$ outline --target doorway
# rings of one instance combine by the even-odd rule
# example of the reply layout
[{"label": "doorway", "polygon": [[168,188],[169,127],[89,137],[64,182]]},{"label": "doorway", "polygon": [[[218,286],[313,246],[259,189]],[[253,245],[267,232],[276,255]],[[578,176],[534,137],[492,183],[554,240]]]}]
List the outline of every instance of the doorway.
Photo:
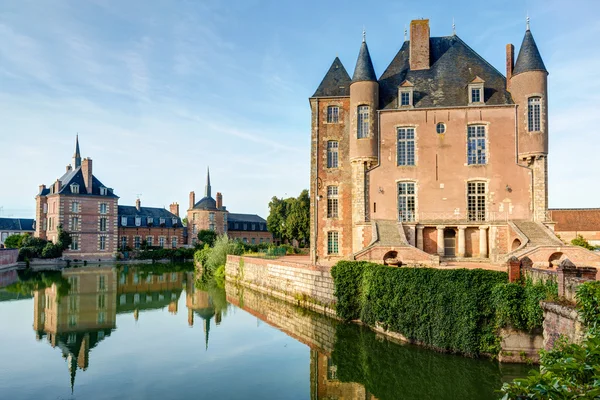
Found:
[{"label": "doorway", "polygon": [[452,228],[444,228],[444,256],[449,257],[456,257],[456,230]]}]

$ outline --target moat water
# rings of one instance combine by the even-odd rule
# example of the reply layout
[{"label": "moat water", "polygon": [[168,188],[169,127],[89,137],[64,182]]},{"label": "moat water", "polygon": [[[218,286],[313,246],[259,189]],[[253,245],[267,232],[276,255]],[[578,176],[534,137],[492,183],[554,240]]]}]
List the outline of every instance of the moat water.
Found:
[{"label": "moat water", "polygon": [[522,365],[502,365],[486,359],[473,359],[439,353],[414,346],[393,343],[360,326],[341,323],[251,291],[230,285],[220,289],[215,283],[198,282],[189,265],[150,265],[146,266],[92,266],[54,271],[0,271],[0,399],[313,399],[496,399],[502,382],[526,375],[530,367]]}]

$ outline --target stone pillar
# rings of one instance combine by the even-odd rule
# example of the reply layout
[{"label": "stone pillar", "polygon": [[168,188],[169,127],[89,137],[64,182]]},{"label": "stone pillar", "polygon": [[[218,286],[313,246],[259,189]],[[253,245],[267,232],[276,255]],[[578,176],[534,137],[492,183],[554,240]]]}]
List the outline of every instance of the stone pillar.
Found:
[{"label": "stone pillar", "polygon": [[445,226],[438,226],[436,227],[437,231],[437,252],[439,256],[444,256],[444,232]]},{"label": "stone pillar", "polygon": [[479,257],[482,258],[487,258],[488,256],[487,234],[488,226],[481,226],[479,227],[480,233],[480,238],[479,242],[480,252]]},{"label": "stone pillar", "polygon": [[423,240],[423,234],[424,226],[422,225],[417,225],[416,228],[416,246],[419,250],[423,250],[424,249]]},{"label": "stone pillar", "polygon": [[521,263],[520,261],[517,257],[513,256],[507,261],[507,263],[509,282],[517,282],[520,278],[520,273]]},{"label": "stone pillar", "polygon": [[366,217],[365,192],[366,188],[365,181],[366,163],[362,160],[351,161],[352,173],[352,236],[352,244],[353,254],[363,249],[363,245],[362,235],[359,235],[359,224],[365,223]]},{"label": "stone pillar", "polygon": [[533,172],[533,203],[534,221],[545,222],[547,219],[548,203],[548,167],[546,155],[537,155],[534,160],[531,168]]},{"label": "stone pillar", "polygon": [[465,257],[466,253],[466,243],[465,236],[466,226],[458,226],[458,242],[457,257]]}]

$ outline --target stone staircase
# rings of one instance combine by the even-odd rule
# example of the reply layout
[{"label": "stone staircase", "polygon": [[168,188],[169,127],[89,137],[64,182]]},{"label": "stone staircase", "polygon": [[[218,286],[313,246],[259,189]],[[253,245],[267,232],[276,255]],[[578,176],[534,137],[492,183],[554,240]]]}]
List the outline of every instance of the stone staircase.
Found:
[{"label": "stone staircase", "polygon": [[374,220],[375,226],[377,233],[377,239],[376,244],[383,246],[393,246],[402,247],[408,245],[405,236],[401,231],[402,227],[397,221],[393,220]]},{"label": "stone staircase", "polygon": [[551,232],[543,224],[533,221],[515,220],[511,222],[527,237],[528,241],[525,247],[527,249],[540,246],[564,246],[563,242]]}]

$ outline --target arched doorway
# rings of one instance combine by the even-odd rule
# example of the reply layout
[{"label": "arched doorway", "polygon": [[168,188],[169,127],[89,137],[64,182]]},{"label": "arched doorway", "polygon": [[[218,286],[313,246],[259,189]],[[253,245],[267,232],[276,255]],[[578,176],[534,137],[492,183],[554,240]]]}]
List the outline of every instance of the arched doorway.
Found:
[{"label": "arched doorway", "polygon": [[402,264],[400,260],[399,261],[397,257],[398,255],[397,251],[388,251],[383,257],[383,261],[384,265],[392,265],[399,266]]},{"label": "arched doorway", "polygon": [[512,242],[511,251],[514,251],[518,249],[521,245],[521,241],[517,238]]},{"label": "arched doorway", "polygon": [[557,267],[560,263],[565,257],[563,253],[561,252],[555,252],[550,256],[548,260],[550,269],[552,266]]},{"label": "arched doorway", "polygon": [[456,230],[452,228],[444,228],[444,256],[449,257],[456,257]]}]

